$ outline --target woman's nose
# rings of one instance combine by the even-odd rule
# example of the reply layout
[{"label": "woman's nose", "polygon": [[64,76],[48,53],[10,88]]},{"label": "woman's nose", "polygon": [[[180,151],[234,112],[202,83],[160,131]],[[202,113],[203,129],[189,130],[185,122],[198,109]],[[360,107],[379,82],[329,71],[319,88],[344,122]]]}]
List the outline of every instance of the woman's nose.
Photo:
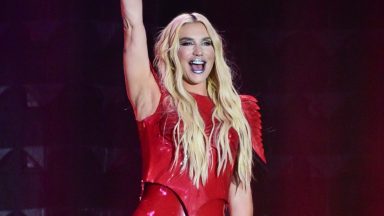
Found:
[{"label": "woman's nose", "polygon": [[197,45],[194,47],[193,54],[196,56],[202,56],[203,53],[202,50],[201,46]]}]

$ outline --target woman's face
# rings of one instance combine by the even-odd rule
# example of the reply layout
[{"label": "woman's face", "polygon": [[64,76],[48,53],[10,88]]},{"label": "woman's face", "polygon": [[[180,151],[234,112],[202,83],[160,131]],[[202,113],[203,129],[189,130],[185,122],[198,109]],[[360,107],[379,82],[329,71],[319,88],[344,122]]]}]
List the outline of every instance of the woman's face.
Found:
[{"label": "woman's face", "polygon": [[188,91],[196,92],[194,89],[206,90],[206,81],[211,71],[214,64],[215,54],[212,42],[204,25],[198,21],[194,23],[189,23],[182,26],[179,33],[179,41],[180,47],[178,51],[178,55],[184,74],[184,85]]}]

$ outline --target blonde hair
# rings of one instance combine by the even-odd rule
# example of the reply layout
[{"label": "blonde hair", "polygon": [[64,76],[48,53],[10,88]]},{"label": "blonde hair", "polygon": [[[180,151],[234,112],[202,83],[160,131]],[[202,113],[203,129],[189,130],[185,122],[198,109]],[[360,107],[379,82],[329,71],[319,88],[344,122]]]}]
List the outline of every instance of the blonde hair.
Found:
[{"label": "blonde hair", "polygon": [[[242,111],[241,100],[232,82],[232,72],[226,61],[224,54],[222,40],[220,36],[206,17],[197,13],[188,14],[184,13],[175,18],[160,32],[155,45],[155,57],[154,64],[160,75],[162,85],[166,89],[170,96],[170,101],[178,115],[178,120],[173,130],[173,137],[175,145],[175,150],[173,164],[174,168],[179,160],[179,154],[182,154],[182,160],[181,171],[188,169],[190,178],[195,186],[199,187],[200,181],[204,186],[208,177],[208,172],[212,163],[210,153],[210,146],[211,140],[216,145],[218,158],[217,175],[220,175],[226,168],[228,161],[235,166],[234,171],[234,181],[238,186],[241,182],[245,186],[250,181],[252,173],[252,154],[251,133],[249,125]],[[179,31],[184,24],[198,22],[204,25],[212,41],[215,54],[214,66],[207,80],[207,87],[208,95],[213,102],[215,106],[212,116],[213,128],[209,136],[206,135],[204,122],[198,110],[196,102],[191,94],[187,92],[183,85],[183,74],[182,67],[177,55],[179,47]],[[228,134],[231,128],[236,131],[239,139],[239,149],[237,155],[232,155]]]}]

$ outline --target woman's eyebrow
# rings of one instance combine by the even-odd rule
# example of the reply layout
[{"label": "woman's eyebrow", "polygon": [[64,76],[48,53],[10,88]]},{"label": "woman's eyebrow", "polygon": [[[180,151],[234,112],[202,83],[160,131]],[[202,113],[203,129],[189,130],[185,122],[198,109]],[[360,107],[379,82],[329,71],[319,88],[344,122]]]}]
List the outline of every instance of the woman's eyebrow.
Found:
[{"label": "woman's eyebrow", "polygon": [[[188,37],[183,37],[179,39],[180,41],[185,40],[192,40],[192,41],[195,39]],[[211,37],[205,37],[201,39],[203,41],[208,40],[212,40]]]},{"label": "woman's eyebrow", "polygon": [[192,38],[188,37],[183,37],[179,39],[181,40],[179,41],[190,40],[194,40]]}]

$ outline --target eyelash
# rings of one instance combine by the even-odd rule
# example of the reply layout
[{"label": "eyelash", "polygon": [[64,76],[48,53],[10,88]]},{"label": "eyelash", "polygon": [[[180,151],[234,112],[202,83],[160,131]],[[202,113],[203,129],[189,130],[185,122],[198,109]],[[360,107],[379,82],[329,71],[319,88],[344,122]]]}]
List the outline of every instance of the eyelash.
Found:
[{"label": "eyelash", "polygon": [[204,41],[202,44],[206,46],[211,46],[212,45],[212,41]]},{"label": "eyelash", "polygon": [[189,41],[183,41],[185,42],[180,42],[180,45],[183,46],[188,46],[193,45],[193,43]]},{"label": "eyelash", "polygon": [[[190,41],[184,41],[179,43],[181,44],[179,45],[184,46],[189,46],[194,45],[194,43]],[[205,46],[212,46],[212,41],[206,41],[202,42],[202,45]]]}]

